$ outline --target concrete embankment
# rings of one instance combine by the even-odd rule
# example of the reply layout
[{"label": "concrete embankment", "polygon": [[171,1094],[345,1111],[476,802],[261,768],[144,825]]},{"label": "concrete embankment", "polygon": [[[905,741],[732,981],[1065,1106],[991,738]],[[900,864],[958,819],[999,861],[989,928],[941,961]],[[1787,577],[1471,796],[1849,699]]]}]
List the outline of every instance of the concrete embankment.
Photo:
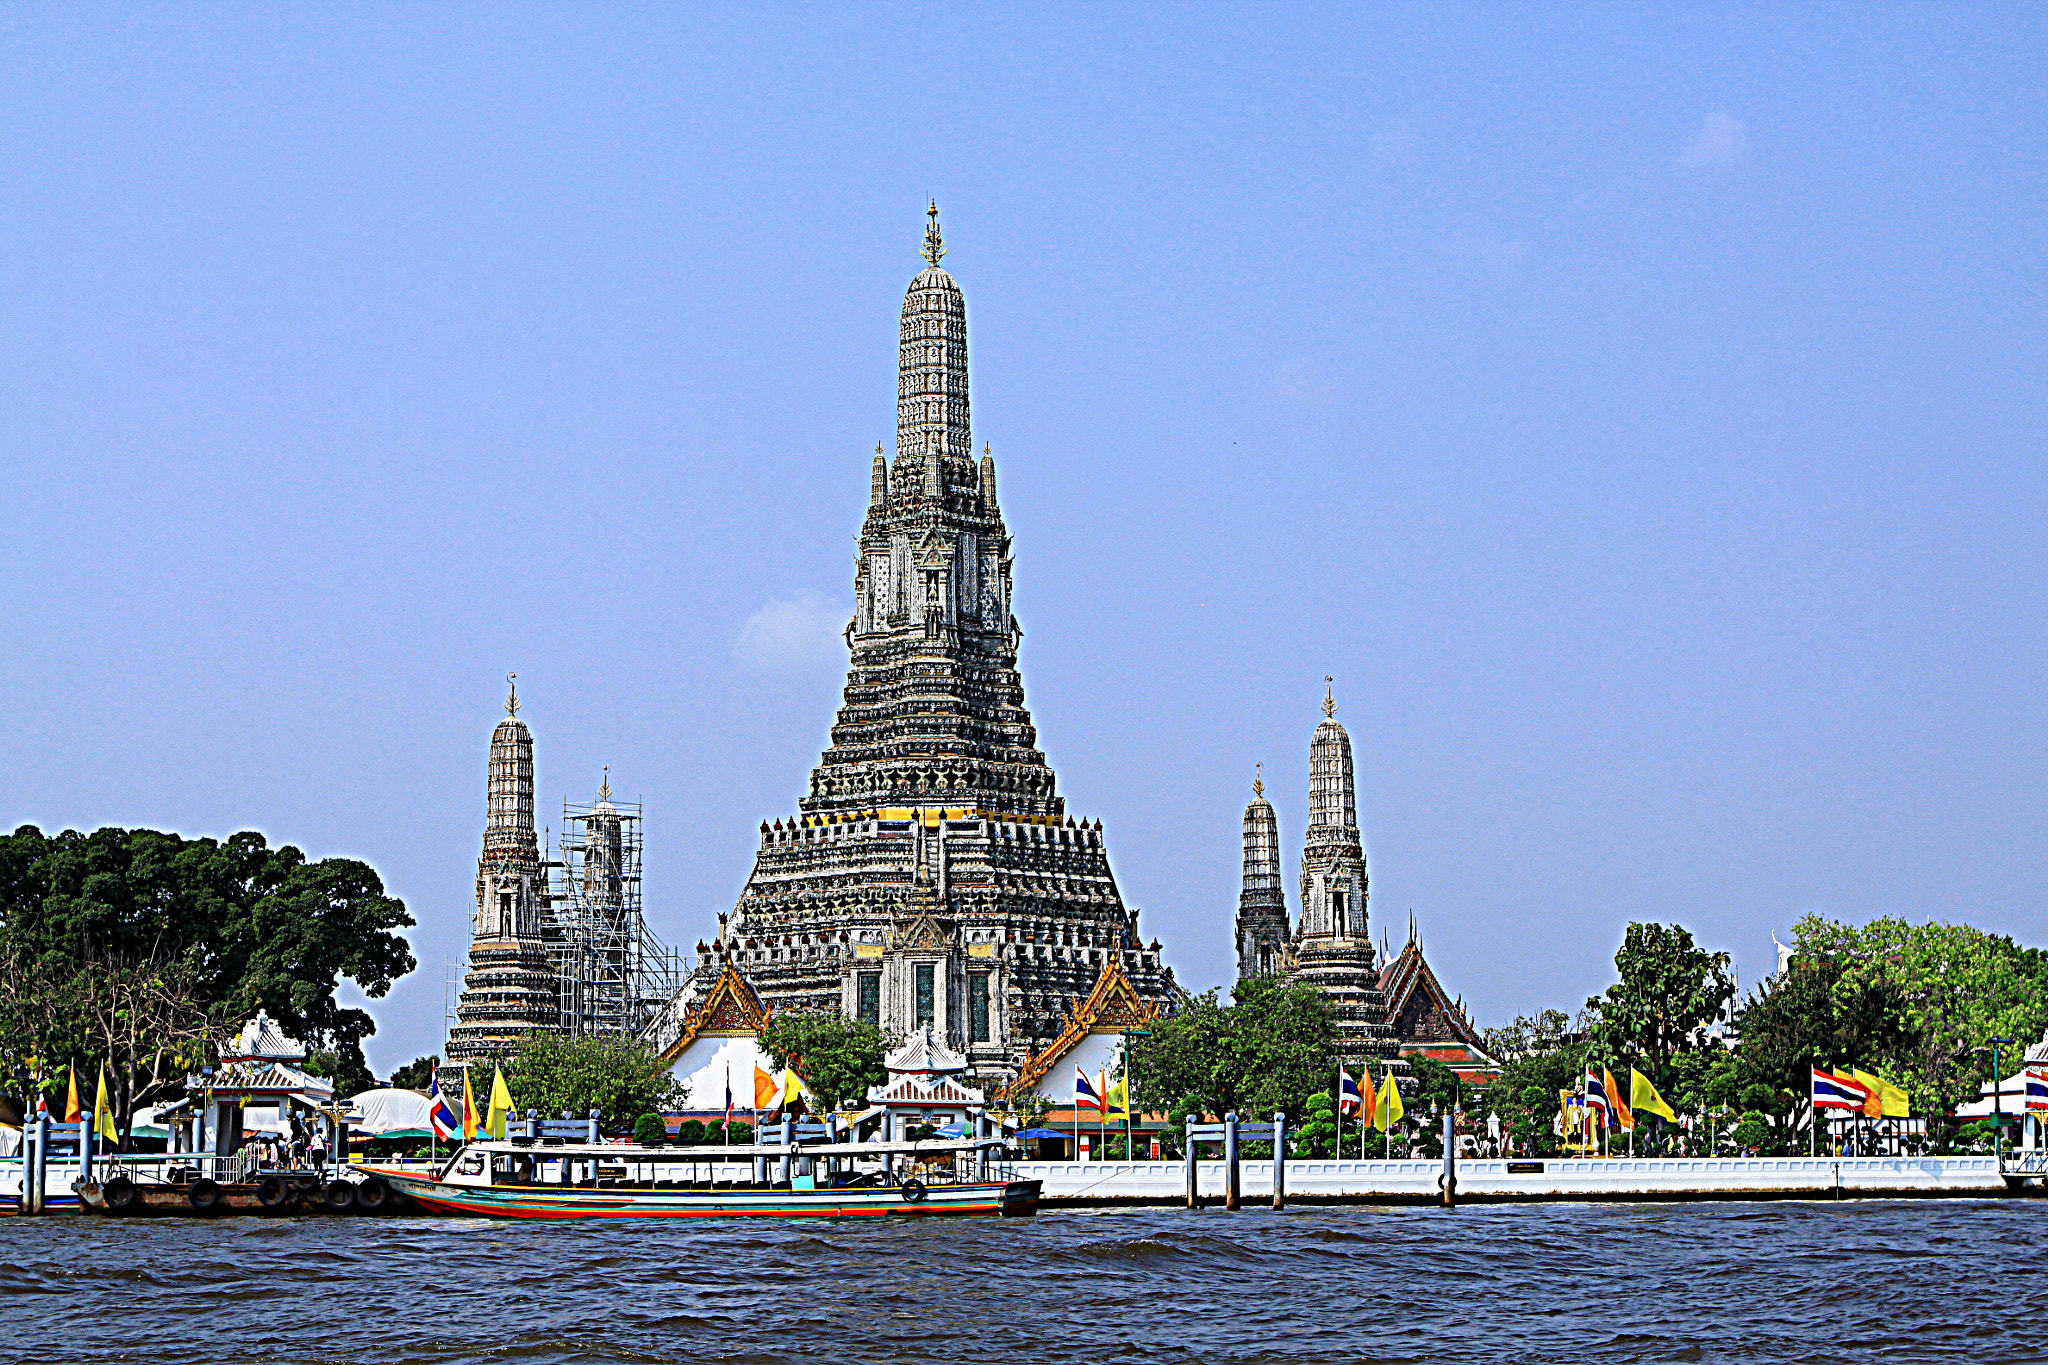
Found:
[{"label": "concrete embankment", "polygon": [[[2002,1175],[1993,1156],[1840,1158],[1839,1157],[1471,1160],[1457,1164],[1457,1200],[1474,1203],[1556,1200],[1722,1200],[1857,1197],[1980,1197],[2041,1191],[2039,1184],[2022,1188]],[[1285,1165],[1285,1192],[1288,1203],[1440,1203],[1441,1160],[1295,1160]],[[1018,1176],[1043,1181],[1042,1206],[1181,1205],[1186,1199],[1186,1165],[1181,1162],[1098,1163],[1053,1161],[1020,1163]],[[1246,1206],[1271,1203],[1273,1164],[1262,1158],[1241,1165],[1241,1199]],[[1205,1203],[1220,1205],[1225,1197],[1225,1162],[1204,1160],[1198,1167],[1199,1192]]]}]

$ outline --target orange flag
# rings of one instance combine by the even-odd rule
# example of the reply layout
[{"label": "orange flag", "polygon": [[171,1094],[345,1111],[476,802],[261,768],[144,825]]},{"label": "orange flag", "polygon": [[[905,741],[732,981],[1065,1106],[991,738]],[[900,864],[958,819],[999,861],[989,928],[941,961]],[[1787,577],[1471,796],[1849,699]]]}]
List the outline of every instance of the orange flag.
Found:
[{"label": "orange flag", "polygon": [[754,1108],[758,1111],[769,1111],[778,1107],[781,1097],[781,1086],[777,1078],[761,1068],[757,1061],[754,1068],[754,1091],[755,1095]]},{"label": "orange flag", "polygon": [[75,1063],[70,1068],[68,1092],[64,1122],[82,1122],[82,1108],[79,1095]]},{"label": "orange flag", "polygon": [[1635,1124],[1632,1112],[1628,1105],[1622,1098],[1609,1070],[1603,1066],[1602,1075],[1608,1100],[1613,1110],[1615,1125],[1624,1130],[1632,1130]]}]

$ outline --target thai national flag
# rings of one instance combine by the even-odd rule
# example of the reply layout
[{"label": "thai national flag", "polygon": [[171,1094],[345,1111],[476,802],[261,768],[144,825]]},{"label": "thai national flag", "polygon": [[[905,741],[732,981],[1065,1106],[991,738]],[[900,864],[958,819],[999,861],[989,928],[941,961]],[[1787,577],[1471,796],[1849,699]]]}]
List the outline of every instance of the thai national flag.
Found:
[{"label": "thai national flag", "polygon": [[1868,1089],[1851,1078],[1840,1077],[1829,1071],[1814,1067],[1811,1072],[1811,1092],[1812,1104],[1816,1109],[1827,1108],[1860,1111],[1864,1109],[1869,1093]]},{"label": "thai national flag", "polygon": [[1347,1115],[1360,1113],[1363,1107],[1363,1100],[1356,1079],[1347,1071],[1339,1071],[1342,1077],[1339,1098],[1339,1115]]},{"label": "thai national flag", "polygon": [[1601,1074],[1589,1065],[1585,1075],[1587,1105],[1600,1111],[1604,1125],[1611,1119],[1612,1110]]},{"label": "thai national flag", "polygon": [[1075,1068],[1074,1091],[1074,1106],[1077,1110],[1083,1108],[1104,1109],[1104,1100],[1085,1071],[1077,1064]]},{"label": "thai national flag", "polygon": [[435,1136],[443,1140],[453,1139],[459,1132],[460,1121],[440,1091],[436,1076],[430,1086],[430,1119]]},{"label": "thai national flag", "polygon": [[2048,1110],[2048,1067],[2029,1067],[2025,1074],[2025,1107],[2029,1110]]}]

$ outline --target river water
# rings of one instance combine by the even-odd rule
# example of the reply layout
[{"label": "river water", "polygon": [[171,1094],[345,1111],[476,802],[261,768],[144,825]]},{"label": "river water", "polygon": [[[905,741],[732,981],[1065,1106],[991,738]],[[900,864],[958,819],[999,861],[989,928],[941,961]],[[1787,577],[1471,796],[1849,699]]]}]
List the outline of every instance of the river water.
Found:
[{"label": "river water", "polygon": [[7,1219],[0,1223],[0,1347],[10,1359],[73,1363],[411,1362],[1031,1362],[1565,1362],[1764,1361],[2037,1362],[2048,1360],[2048,1200],[1827,1202],[1300,1208],[1290,1210],[1049,1212],[1032,1219],[857,1223],[500,1223],[402,1218]]}]

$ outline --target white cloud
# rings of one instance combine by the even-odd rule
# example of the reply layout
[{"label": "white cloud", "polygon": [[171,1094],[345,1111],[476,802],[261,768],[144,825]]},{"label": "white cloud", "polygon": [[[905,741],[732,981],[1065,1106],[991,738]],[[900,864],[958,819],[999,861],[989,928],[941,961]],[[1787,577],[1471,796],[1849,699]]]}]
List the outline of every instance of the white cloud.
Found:
[{"label": "white cloud", "polygon": [[1740,158],[1747,147],[1747,129],[1744,123],[1725,111],[1716,111],[1707,115],[1700,128],[1692,138],[1680,160],[1682,165],[1699,166],[1727,164]]},{"label": "white cloud", "polygon": [[845,654],[843,635],[846,617],[828,605],[818,593],[807,591],[791,598],[771,601],[752,614],[742,626],[733,649],[739,660],[763,667],[789,667],[843,661]]},{"label": "white cloud", "polygon": [[1282,403],[1293,405],[1319,405],[1329,402],[1335,395],[1335,385],[1322,375],[1318,367],[1307,358],[1298,357],[1284,362],[1277,371],[1269,387],[1271,397]]}]

